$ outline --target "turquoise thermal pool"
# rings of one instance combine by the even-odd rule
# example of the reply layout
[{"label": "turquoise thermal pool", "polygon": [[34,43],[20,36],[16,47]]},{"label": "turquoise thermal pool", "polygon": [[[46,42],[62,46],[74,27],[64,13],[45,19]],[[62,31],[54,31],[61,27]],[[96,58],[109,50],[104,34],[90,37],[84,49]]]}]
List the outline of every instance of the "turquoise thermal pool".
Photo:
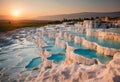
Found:
[{"label": "turquoise thermal pool", "polygon": [[84,34],[72,32],[68,32],[71,34],[82,37],[89,41],[94,42],[102,46],[110,48],[120,49],[120,42],[118,42],[107,40],[101,40],[97,38],[90,36],[88,37]]},{"label": "turquoise thermal pool", "polygon": [[93,50],[87,49],[80,44],[77,44],[72,41],[71,41],[67,43],[69,44],[67,45],[74,47],[75,48],[74,53],[81,55],[88,58],[97,58],[102,62],[100,63],[105,63],[105,64],[109,62],[111,59],[112,61],[112,57],[105,56],[97,53],[97,52]]},{"label": "turquoise thermal pool", "polygon": [[53,46],[45,46],[43,47],[42,48],[42,49],[47,50],[47,49],[51,49]]},{"label": "turquoise thermal pool", "polygon": [[113,28],[109,29],[105,29],[104,32],[111,32],[120,34],[120,28]]},{"label": "turquoise thermal pool", "polygon": [[65,49],[63,49],[60,47],[58,47],[54,46],[54,47],[47,49],[46,50],[51,53],[65,53]]},{"label": "turquoise thermal pool", "polygon": [[39,64],[40,66],[41,60],[41,59],[42,58],[38,57],[33,59],[32,60],[25,68],[34,68],[38,66]]},{"label": "turquoise thermal pool", "polygon": [[65,54],[57,53],[59,54],[53,54],[49,57],[46,59],[51,60],[52,60],[56,63],[60,63],[60,62],[65,60]]},{"label": "turquoise thermal pool", "polygon": [[52,39],[47,36],[44,36],[43,40],[44,38],[44,41],[46,41],[48,45],[55,45],[55,40]]},{"label": "turquoise thermal pool", "polygon": [[112,58],[113,57],[110,57],[98,54],[96,51],[88,49],[78,49],[74,50],[74,54],[75,53],[79,55],[83,55],[82,56],[92,59],[93,58],[98,58],[100,61],[101,62],[105,64],[109,62]]},{"label": "turquoise thermal pool", "polygon": [[80,44],[77,44],[72,41],[71,41],[67,43],[69,44],[68,45],[73,47],[77,49],[78,48],[82,48],[84,47]]},{"label": "turquoise thermal pool", "polygon": [[[17,32],[13,33],[14,36],[10,35],[6,37],[8,38],[4,37],[7,39],[4,39],[0,37],[0,77],[1,75],[0,80],[2,82],[7,82],[8,79],[10,79],[10,82],[13,82],[18,80],[18,76],[21,75],[21,77],[26,77],[32,73],[37,71],[38,74],[40,70],[37,69],[33,70],[35,68],[40,68],[40,67],[42,64],[42,60],[39,56],[41,53],[41,47],[39,50],[38,48],[38,44],[36,43],[37,39],[36,37],[38,37],[36,29],[31,28],[26,28],[22,30],[20,30]],[[68,42],[68,45],[74,47],[73,50],[75,47],[74,53],[75,53],[82,56],[92,59],[93,58],[98,58],[100,62],[105,64],[109,62],[112,58],[113,57],[109,57],[102,55],[98,54],[97,52],[93,50],[87,49],[80,44],[75,44],[73,40],[71,41],[70,42],[67,38],[61,37],[59,38],[62,40],[63,40],[63,44],[61,40],[61,42],[60,46],[57,45],[55,45],[55,40],[57,39],[52,39],[46,35],[45,36],[41,36],[39,37],[41,42],[41,46],[43,50],[46,50],[49,54],[50,52],[51,56],[45,59],[52,60],[55,64],[59,64],[58,65],[65,60],[66,56],[66,49],[67,48],[63,49],[59,46],[69,47],[64,44],[64,41],[67,42]],[[120,49],[120,42],[116,42],[107,40],[101,40],[97,38],[93,37],[88,37],[84,34],[74,32],[66,31],[67,32],[72,35],[76,35],[77,36],[82,37],[89,41],[94,42],[102,46],[111,48]],[[45,46],[43,48],[44,42],[45,44]],[[54,38],[56,38],[55,36]],[[69,36],[68,38],[70,38]],[[43,45],[42,44],[43,41]],[[74,31],[74,28],[73,29]],[[24,35],[26,36],[23,36]],[[57,38],[58,40],[58,37]]]},{"label": "turquoise thermal pool", "polygon": [[[0,37],[0,74],[3,74],[0,77],[0,81],[3,82],[17,82],[19,78],[20,79],[24,79],[22,77],[26,78],[31,72],[35,72],[32,70],[27,69],[30,68],[32,68],[33,66],[33,68],[38,66],[38,63],[40,66],[41,60],[37,57],[39,57],[39,53],[40,53],[39,49],[38,49],[36,44],[32,41],[33,36],[34,32],[33,32],[30,34],[28,34],[31,30],[34,31],[36,30],[32,28],[24,28],[26,29],[21,29],[18,31],[16,31],[5,37],[4,38]],[[22,37],[21,34],[23,34],[27,36],[28,37]],[[24,31],[24,33],[21,33],[21,31]],[[18,38],[14,38],[15,37],[18,36]],[[37,70],[34,71],[38,71],[39,70]],[[21,77],[18,76],[21,75]],[[12,36],[14,35],[14,37]],[[30,39],[31,39],[32,39],[31,41]]]}]

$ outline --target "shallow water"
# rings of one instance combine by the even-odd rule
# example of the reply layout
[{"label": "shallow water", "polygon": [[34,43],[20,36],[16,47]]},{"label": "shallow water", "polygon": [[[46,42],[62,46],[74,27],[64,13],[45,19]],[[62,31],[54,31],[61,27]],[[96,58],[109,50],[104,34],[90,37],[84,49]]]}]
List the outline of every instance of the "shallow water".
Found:
[{"label": "shallow water", "polygon": [[[55,64],[56,63],[56,64],[60,64],[60,62],[64,61],[65,58],[65,52],[67,51],[65,49],[62,49],[61,47],[58,47],[55,45],[55,40],[51,39],[47,36],[44,39],[48,43],[48,46],[45,46],[41,48],[48,51],[48,52],[52,54],[51,57],[46,58],[49,60],[53,60]],[[52,43],[50,44],[50,43]],[[52,44],[52,45],[51,45]]]},{"label": "shallow water", "polygon": [[[4,40],[2,44],[5,44],[0,47],[1,48],[0,51],[0,74],[3,74],[0,77],[0,81],[3,82],[8,82],[9,79],[9,82],[11,82],[15,81],[19,79],[22,79],[18,76],[20,75],[25,78],[26,77],[32,72],[32,70],[28,72],[27,73],[28,69],[27,68],[25,69],[26,66],[30,63],[32,59],[39,57],[39,55],[40,51],[38,50],[37,45],[33,42],[27,40],[26,37],[22,37],[17,39],[13,39],[12,36],[12,33],[10,36],[6,36],[10,38],[11,36],[11,39],[7,41],[11,43],[9,44],[5,41]],[[30,64],[30,65],[32,69],[32,64],[33,66],[33,67],[37,67],[38,65],[38,63],[33,65],[34,62]],[[13,32],[14,36],[16,34],[17,36],[21,36],[21,34],[19,35],[20,32],[18,31],[14,33]],[[31,35],[27,35],[30,36],[32,39],[32,37],[34,34],[33,32]],[[24,34],[26,35],[28,31],[26,31]],[[30,30],[28,29],[27,29],[26,30]],[[41,63],[40,61],[39,64]],[[33,28],[32,30],[34,30]]]},{"label": "shallow water", "polygon": [[102,46],[110,48],[120,49],[120,42],[118,42],[107,40],[101,40],[97,38],[90,36],[89,37],[84,34],[72,32],[68,32],[71,34],[79,36],[84,38],[89,41],[94,42]]},{"label": "shallow water", "polygon": [[104,56],[103,54],[99,54],[95,51],[93,50],[87,49],[80,44],[77,44],[72,41],[70,41],[69,40],[68,45],[74,47],[75,48],[74,52],[77,54],[81,55],[85,57],[93,59],[91,58],[97,58],[102,62],[100,63],[107,64],[111,59],[112,61],[112,57]]},{"label": "shallow water", "polygon": [[85,57],[93,59],[91,58],[98,58],[100,61],[101,62],[105,64],[109,62],[112,58],[113,57],[108,57],[97,53],[96,51],[88,49],[78,49],[74,50],[75,53],[81,55]]},{"label": "shallow water", "polygon": [[120,34],[120,28],[112,28],[110,29],[106,29],[103,31],[107,32],[111,32]]},{"label": "shallow water", "polygon": [[66,52],[65,49],[60,48],[62,47],[58,47],[54,46],[54,47],[47,49],[46,50],[51,53],[65,53]]},{"label": "shallow water", "polygon": [[32,59],[32,61],[24,68],[33,68],[38,66],[38,64],[39,66],[41,62],[41,58],[39,57]]},{"label": "shallow water", "polygon": [[53,46],[45,46],[43,47],[42,48],[42,49],[47,50],[47,49],[51,49]]},{"label": "shallow water", "polygon": [[[35,39],[36,34],[36,30],[32,28],[28,28],[26,29],[22,29],[14,33],[13,32],[14,38],[11,33],[10,37],[9,35],[8,37],[10,38],[11,36],[11,39],[3,41],[0,42],[3,42],[1,46],[0,44],[0,75],[1,73],[0,80],[3,82],[7,82],[9,80],[11,82],[15,81],[15,82],[19,79],[22,79],[19,77],[24,77],[24,78],[31,74],[32,70],[32,69],[39,67],[40,64],[41,66],[41,58],[39,58],[40,51],[39,50],[37,47],[37,46],[34,41]],[[54,63],[58,64],[65,60],[66,55],[65,57],[66,50],[59,47],[55,46],[55,40],[48,37],[49,36],[44,36],[43,38],[46,42],[48,46],[41,47],[51,53],[52,54],[51,57],[46,58],[49,60],[53,60],[54,62]],[[109,57],[105,57],[96,53],[96,52],[92,50],[86,49],[81,45],[80,44],[76,44],[73,42],[66,40],[64,41],[67,41],[69,45],[74,47],[76,48],[75,53],[77,53],[89,58],[97,58],[103,63],[107,63],[107,62],[112,59]],[[112,42],[105,40],[107,41],[100,41],[96,38],[91,37],[87,37],[83,34],[71,32],[68,33],[74,34],[81,37],[85,37],[87,40],[95,42],[101,45],[116,48],[120,48],[119,43],[116,43]],[[2,40],[1,38],[0,40]],[[31,70],[29,70],[30,68]],[[28,38],[30,39],[27,39]]]},{"label": "shallow water", "polygon": [[70,41],[69,40],[68,45],[73,47],[77,49],[78,48],[82,48],[84,47],[80,44],[77,44],[72,41]]},{"label": "shallow water", "polygon": [[[61,47],[56,46],[55,44],[55,40],[52,39],[47,36],[45,36],[44,39],[48,44],[48,46],[45,46],[41,48],[45,50],[46,50],[50,53],[52,54],[51,57],[46,58],[49,60],[53,60],[55,62],[53,63],[60,64],[60,62],[64,61],[65,57],[65,54],[66,50],[61,48]],[[51,44],[52,44],[52,45],[51,46]]]},{"label": "shallow water", "polygon": [[44,42],[45,40],[50,47],[51,44],[51,46],[55,45],[55,40],[52,39],[47,36],[44,36],[43,40],[44,38]]},{"label": "shallow water", "polygon": [[65,56],[66,58],[65,54],[57,53],[59,54],[53,54],[49,57],[46,59],[51,60],[52,60],[56,63],[59,63],[65,60]]},{"label": "shallow water", "polygon": [[88,40],[92,42],[95,42],[102,46],[110,48],[120,49],[120,42],[118,42],[107,40],[99,40],[98,38],[92,37],[86,37],[86,40]]},{"label": "shallow water", "polygon": [[112,60],[112,57],[105,56],[101,54],[99,54],[95,51],[93,50],[87,49],[80,44],[77,44],[72,41],[68,41],[66,40],[67,41],[69,46],[71,46],[75,48],[74,52],[77,54],[78,54],[91,59],[94,58],[98,58],[101,63],[106,64],[111,60]]}]

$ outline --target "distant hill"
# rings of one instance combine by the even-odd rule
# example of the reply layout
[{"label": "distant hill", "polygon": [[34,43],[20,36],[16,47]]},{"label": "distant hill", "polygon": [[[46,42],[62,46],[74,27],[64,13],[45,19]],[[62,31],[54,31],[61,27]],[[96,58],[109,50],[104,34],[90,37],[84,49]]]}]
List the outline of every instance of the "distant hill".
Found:
[{"label": "distant hill", "polygon": [[120,12],[104,12],[106,13],[102,12],[104,13],[100,12],[102,13],[98,12],[82,12],[84,13],[80,13],[66,14],[57,15],[45,16],[40,16],[36,19],[43,20],[61,20],[65,18],[70,19],[76,19],[82,17],[88,17],[86,18],[95,17],[102,17],[106,16],[113,17],[120,17]]},{"label": "distant hill", "polygon": [[[86,18],[95,17],[102,17],[106,16],[113,17],[120,17],[120,11],[118,12],[87,12],[79,13],[65,14],[58,15],[44,16],[40,16],[36,18],[33,18],[32,20],[37,20],[35,19],[40,20],[61,20],[65,18],[70,19],[77,19],[81,17],[88,17]],[[10,20],[13,18],[11,16],[5,15],[0,15],[0,20]],[[24,20],[25,18],[21,18],[19,19]],[[26,19],[27,19],[28,18],[26,18]],[[30,20],[31,20],[31,19],[30,19]]]}]

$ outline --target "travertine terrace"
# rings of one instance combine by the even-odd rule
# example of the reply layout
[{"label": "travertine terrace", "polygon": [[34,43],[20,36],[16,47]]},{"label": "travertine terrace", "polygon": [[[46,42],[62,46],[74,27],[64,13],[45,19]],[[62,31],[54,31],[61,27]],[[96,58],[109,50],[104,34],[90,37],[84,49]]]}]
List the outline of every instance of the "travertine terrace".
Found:
[{"label": "travertine terrace", "polygon": [[[40,57],[42,58],[42,67],[40,73],[36,76],[28,76],[26,79],[26,81],[37,82],[102,82],[100,81],[107,82],[119,82],[120,80],[120,69],[119,71],[120,65],[120,45],[117,47],[115,47],[114,43],[119,44],[120,42],[119,40],[120,36],[119,34],[110,32],[106,32],[101,29],[85,28],[80,27],[72,25],[65,27],[67,26],[61,25],[53,25],[46,27],[38,29],[37,28],[38,38],[36,39],[36,43],[37,43],[39,48],[41,51]],[[48,57],[52,56],[53,53],[58,53],[58,52],[54,52],[54,49],[51,53],[48,49],[43,49],[42,47],[46,46],[50,46],[49,42],[47,42],[42,39],[44,36],[48,36],[50,39],[54,40],[54,46],[56,47],[60,47],[60,48],[65,50],[65,52],[59,52],[60,53],[64,53],[66,57],[65,56],[65,60],[58,64],[55,63],[54,60],[48,60]],[[82,54],[83,53],[79,54],[75,52],[78,48],[78,52],[80,52],[80,48],[82,50],[87,50],[89,49],[94,51],[100,55],[107,57],[107,56],[109,57],[110,56],[114,58],[109,61],[110,62],[104,63],[99,60],[99,58],[92,58],[86,57]],[[105,40],[113,42],[113,44],[104,45],[104,43],[102,46],[102,42],[107,41]],[[70,42],[73,42],[73,44],[80,44],[80,46],[79,47],[71,46]],[[92,38],[93,40],[92,40],[88,38]],[[44,45],[42,44],[43,42],[44,44]],[[82,47],[82,48],[80,47],[81,45]],[[60,49],[56,50],[59,51],[59,50]],[[100,41],[101,43],[98,42]]]}]

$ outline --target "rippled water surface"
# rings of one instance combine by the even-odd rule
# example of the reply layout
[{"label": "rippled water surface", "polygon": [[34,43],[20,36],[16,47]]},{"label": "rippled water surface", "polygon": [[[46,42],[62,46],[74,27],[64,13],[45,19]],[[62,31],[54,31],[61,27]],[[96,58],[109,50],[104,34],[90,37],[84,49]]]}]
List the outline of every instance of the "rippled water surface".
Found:
[{"label": "rippled water surface", "polygon": [[[31,69],[31,71],[26,68],[30,68],[37,67],[40,65],[40,57],[39,59],[35,59],[40,56],[39,55],[40,52],[37,47],[34,41],[34,38],[33,36],[35,36],[35,31],[34,29],[26,28],[27,29],[22,29],[18,31],[13,32],[13,34],[8,35],[4,37],[0,37],[0,78],[1,82],[7,82],[7,81],[11,82],[16,81],[22,78],[21,77],[21,76],[25,77],[32,73],[33,72]],[[33,40],[33,41],[28,40],[28,38],[32,40]],[[39,63],[35,63],[37,62],[39,61]],[[31,32],[31,36],[30,34]],[[10,39],[7,39],[8,38]]]},{"label": "rippled water surface", "polygon": [[71,34],[79,36],[84,38],[89,41],[94,42],[102,46],[110,48],[120,49],[120,42],[118,42],[107,40],[101,40],[95,37],[90,36],[88,37],[84,34],[72,32],[68,32]]},{"label": "rippled water surface", "polygon": [[60,63],[60,62],[65,60],[65,54],[57,53],[59,54],[53,54],[49,57],[46,59],[51,60],[52,60],[56,63]]},{"label": "rippled water surface", "polygon": [[113,57],[108,57],[97,53],[96,51],[88,49],[76,49],[74,52],[79,55],[81,55],[85,57],[93,59],[91,58],[98,58],[100,61],[101,62],[105,64],[109,62],[112,58]]},{"label": "rippled water surface", "polygon": [[[37,42],[38,38],[37,34],[36,34],[38,30],[34,28],[25,28],[23,29],[17,30],[3,37],[1,35],[0,40],[0,81],[3,82],[15,82],[19,80],[20,80],[24,81],[27,76],[30,75],[35,72],[38,73],[39,73],[38,70],[34,70],[41,67],[42,61],[42,60],[39,55],[41,55],[40,52],[42,52],[38,48]],[[51,52],[51,56],[46,59],[51,60],[55,63],[58,64],[60,64],[60,62],[64,61],[66,57],[65,55],[66,51],[66,49],[62,49],[62,48],[55,45],[55,40],[48,37],[47,33],[45,36],[42,36],[43,43],[46,45],[44,47],[43,44],[41,49],[48,51],[50,54]],[[103,63],[105,63],[111,60],[111,58],[110,57],[106,57],[99,54],[96,51],[92,50],[86,49],[80,44],[76,44],[73,42],[63,38],[63,37],[60,38],[69,43],[68,44],[68,45],[73,47],[76,48],[74,52],[85,57],[90,58],[97,58]],[[95,42],[103,46],[113,48],[119,49],[120,47],[120,43],[112,42],[107,40],[103,40],[101,41],[97,38],[91,37],[87,37],[85,36],[87,35],[83,34],[72,32],[67,31],[67,32],[78,36],[83,37],[87,40],[92,41],[90,42]],[[51,29],[54,33],[55,32],[53,28]],[[44,30],[40,28],[42,32]],[[39,39],[41,40],[41,36]],[[56,32],[57,34],[57,31]]]}]

